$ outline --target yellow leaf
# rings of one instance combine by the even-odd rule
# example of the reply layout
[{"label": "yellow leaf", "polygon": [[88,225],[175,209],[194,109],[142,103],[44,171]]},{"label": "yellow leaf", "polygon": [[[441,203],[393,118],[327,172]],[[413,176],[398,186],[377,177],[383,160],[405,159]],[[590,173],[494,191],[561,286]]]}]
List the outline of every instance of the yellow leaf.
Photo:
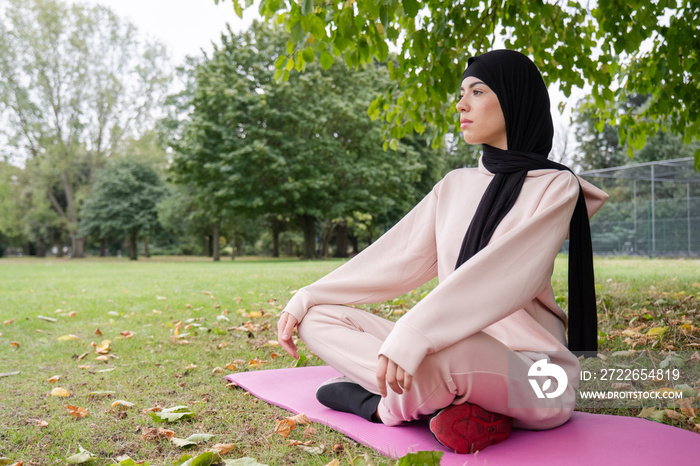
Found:
[{"label": "yellow leaf", "polygon": [[179,322],[176,322],[175,327],[173,331],[173,335],[174,337],[178,337],[180,335],[180,331],[182,326],[182,322],[181,321],[177,321]]},{"label": "yellow leaf", "polygon": [[91,365],[78,365],[77,367],[80,369],[90,369]]},{"label": "yellow leaf", "polygon": [[89,415],[89,411],[85,408],[69,405],[64,405],[64,407],[68,410],[71,415],[77,417],[77,418],[81,418],[85,417]]},{"label": "yellow leaf", "polygon": [[64,388],[60,387],[55,387],[50,393],[51,396],[60,397],[68,397],[71,395],[69,391]]},{"label": "yellow leaf", "polygon": [[15,348],[19,348],[21,346],[19,342],[15,341],[12,341],[11,344],[12,347]]},{"label": "yellow leaf", "polygon": [[235,444],[231,443],[227,443],[229,444],[216,444],[211,448],[216,451],[221,455],[227,454],[235,449]]},{"label": "yellow leaf", "polygon": [[665,326],[666,327],[655,327],[650,329],[647,333],[647,335],[651,336],[655,336],[662,337],[669,327]]},{"label": "yellow leaf", "polygon": [[110,358],[108,356],[104,355],[99,355],[101,356],[98,356],[94,359],[107,362]]},{"label": "yellow leaf", "polygon": [[294,422],[288,419],[283,419],[281,420],[276,420],[276,425],[273,433],[277,434],[283,437],[283,438],[287,438],[296,425]]},{"label": "yellow leaf", "polygon": [[215,367],[212,371],[212,374],[220,373],[223,372],[223,368],[219,367]]},{"label": "yellow leaf", "polygon": [[68,335],[64,335],[58,338],[59,341],[80,340],[78,339],[80,338],[75,335],[71,334],[66,334]]},{"label": "yellow leaf", "polygon": [[110,350],[110,345],[111,341],[109,340],[104,340],[98,345],[97,345],[93,342],[92,344],[95,348],[95,352],[99,354],[107,354]]},{"label": "yellow leaf", "polygon": [[257,317],[261,317],[262,315],[262,313],[258,311],[252,311],[248,314],[250,318]]},{"label": "yellow leaf", "polygon": [[78,314],[77,313],[76,311],[72,311],[67,314],[68,317],[74,317]]},{"label": "yellow leaf", "polygon": [[49,384],[50,383],[54,383],[57,382],[60,378],[60,376],[59,375],[55,375],[48,379]]},{"label": "yellow leaf", "polygon": [[326,466],[339,466],[340,464],[338,458],[334,459],[330,462],[325,465]]}]

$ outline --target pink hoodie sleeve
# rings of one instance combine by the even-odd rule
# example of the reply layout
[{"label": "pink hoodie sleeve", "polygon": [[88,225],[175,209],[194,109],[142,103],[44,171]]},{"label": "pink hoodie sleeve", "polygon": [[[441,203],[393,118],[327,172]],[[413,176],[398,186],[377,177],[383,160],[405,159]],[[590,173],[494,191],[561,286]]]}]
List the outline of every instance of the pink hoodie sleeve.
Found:
[{"label": "pink hoodie sleeve", "polygon": [[361,304],[381,302],[401,295],[427,282],[437,275],[437,260],[435,234],[435,213],[437,202],[437,197],[434,189],[401,220],[375,242],[345,264],[312,284],[301,289],[293,296],[283,311],[292,314],[300,323],[310,306],[321,304]]}]

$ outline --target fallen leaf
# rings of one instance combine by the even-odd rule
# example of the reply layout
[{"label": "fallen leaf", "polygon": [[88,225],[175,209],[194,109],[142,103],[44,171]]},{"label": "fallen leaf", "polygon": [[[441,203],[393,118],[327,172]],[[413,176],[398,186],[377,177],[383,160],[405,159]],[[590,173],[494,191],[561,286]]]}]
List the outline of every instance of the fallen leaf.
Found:
[{"label": "fallen leaf", "polygon": [[124,400],[117,400],[111,404],[111,408],[117,408],[115,409],[120,410],[124,411],[128,409],[135,406],[135,404]]},{"label": "fallen leaf", "polygon": [[90,369],[91,365],[78,365],[77,367],[80,369]]},{"label": "fallen leaf", "polygon": [[48,379],[49,384],[50,383],[54,383],[57,382],[60,378],[60,376],[59,375],[55,375]]},{"label": "fallen leaf", "polygon": [[86,395],[89,397],[109,397],[113,396],[115,392],[113,391],[92,391],[94,392],[90,392]]},{"label": "fallen leaf", "polygon": [[227,443],[229,444],[215,444],[211,449],[216,451],[221,455],[227,454],[235,449],[235,444],[231,443]]},{"label": "fallen leaf", "polygon": [[648,330],[647,335],[652,336],[662,337],[668,329],[670,327],[667,326],[663,327],[655,327]]},{"label": "fallen leaf", "polygon": [[6,377],[20,374],[20,371],[14,371],[12,372],[0,373],[0,377]]},{"label": "fallen leaf", "polygon": [[297,415],[286,418],[287,419],[293,422],[298,425],[307,425],[311,423],[307,416],[303,413],[302,413],[297,414]]},{"label": "fallen leaf", "polygon": [[[38,427],[46,427],[48,426],[48,422],[44,420],[40,419],[31,419],[26,421],[27,424],[32,424],[37,426]],[[4,464],[2,463],[0,462],[0,464]]]},{"label": "fallen leaf", "polygon": [[223,368],[219,367],[217,367],[212,370],[212,374],[220,373],[223,372]]},{"label": "fallen leaf", "polygon": [[101,355],[94,358],[97,360],[103,361],[107,362],[110,358],[108,356],[104,355]]},{"label": "fallen leaf", "polygon": [[21,346],[19,342],[15,341],[12,341],[11,344],[12,347],[15,348],[19,348]]},{"label": "fallen leaf", "polygon": [[71,415],[78,418],[82,418],[88,416],[89,414],[88,410],[85,408],[80,407],[71,405],[64,405],[64,407],[68,410]]},{"label": "fallen leaf", "polygon": [[67,458],[66,457],[66,462],[70,464],[79,464],[88,463],[98,459],[94,457],[92,453],[86,450],[81,446],[79,444],[79,452]]},{"label": "fallen leaf", "polygon": [[53,389],[52,389],[50,393],[51,396],[60,397],[68,397],[72,394],[66,389],[61,387],[57,387]]},{"label": "fallen leaf", "polygon": [[288,446],[310,446],[313,442],[314,441],[310,440],[304,442],[299,440],[291,439],[287,439],[287,442],[286,440]]},{"label": "fallen leaf", "polygon": [[157,412],[161,410],[162,408],[161,406],[157,405],[156,406],[149,408],[143,409],[142,412],[147,414],[151,412]]},{"label": "fallen leaf", "polygon": [[277,434],[283,437],[283,438],[287,438],[296,425],[294,422],[288,419],[283,419],[281,420],[276,420],[276,425],[273,434]]},{"label": "fallen leaf", "polygon": [[95,348],[95,352],[99,354],[106,354],[110,351],[110,347],[111,341],[109,340],[103,340],[98,346],[94,341],[90,344]]},{"label": "fallen leaf", "polygon": [[173,332],[173,336],[176,337],[177,337],[180,335],[180,331],[182,326],[182,321],[177,321],[179,322],[176,322]]},{"label": "fallen leaf", "polygon": [[84,353],[79,356],[78,356],[77,360],[80,361],[90,354],[89,352],[86,352]]},{"label": "fallen leaf", "polygon": [[697,417],[698,413],[697,409],[692,406],[692,400],[685,398],[679,402],[681,412],[686,416],[691,419]]},{"label": "fallen leaf", "polygon": [[38,315],[37,317],[40,321],[41,320],[54,323],[57,322],[57,319],[48,317],[42,315]]},{"label": "fallen leaf", "polygon": [[75,335],[71,334],[67,334],[69,335],[64,335],[60,337],[57,338],[59,339],[57,340],[62,341],[79,340],[79,337]]},{"label": "fallen leaf", "polygon": [[340,466],[339,460],[337,458],[335,459],[334,459],[330,462],[325,465],[326,466]]},{"label": "fallen leaf", "polygon": [[121,330],[120,335],[126,339],[130,339],[131,338],[135,335],[133,332],[129,331],[122,331]]},{"label": "fallen leaf", "polygon": [[226,347],[227,347],[228,344],[225,341],[221,343],[216,346],[216,349],[222,349]]},{"label": "fallen leaf", "polygon": [[686,420],[686,417],[682,414],[674,410],[669,409],[665,409],[664,412],[665,417],[670,420],[682,422]]},{"label": "fallen leaf", "polygon": [[141,432],[143,440],[153,440],[164,439],[169,440],[174,437],[175,433],[174,431],[166,429],[160,427],[158,428],[143,428]]},{"label": "fallen leaf", "polygon": [[77,312],[76,311],[72,311],[67,314],[68,317],[73,317],[77,316]]},{"label": "fallen leaf", "polygon": [[99,328],[97,326],[94,332],[94,334],[98,336],[102,336],[103,335]]},{"label": "fallen leaf", "polygon": [[162,409],[161,411],[149,413],[152,418],[157,422],[163,423],[164,422],[174,422],[179,420],[188,419],[194,417],[196,413],[189,411],[188,406],[177,406],[172,408]]},{"label": "fallen leaf", "polygon": [[307,425],[304,429],[302,436],[305,438],[314,437],[317,433],[317,429],[315,428],[311,425]]},{"label": "fallen leaf", "polygon": [[326,446],[321,444],[315,447],[305,446],[300,446],[301,449],[311,454],[320,455],[324,453],[326,449],[325,447]]},{"label": "fallen leaf", "polygon": [[14,317],[13,319],[9,319],[4,321],[3,324],[3,325],[7,325],[11,324],[15,321]]}]

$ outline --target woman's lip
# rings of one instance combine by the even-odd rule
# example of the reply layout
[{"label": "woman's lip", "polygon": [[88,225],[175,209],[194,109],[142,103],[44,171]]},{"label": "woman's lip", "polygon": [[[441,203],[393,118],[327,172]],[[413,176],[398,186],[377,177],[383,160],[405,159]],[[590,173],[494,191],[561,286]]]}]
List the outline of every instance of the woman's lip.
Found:
[{"label": "woman's lip", "polygon": [[462,119],[461,118],[460,123],[461,128],[464,128],[472,124],[474,122],[471,120],[466,119]]}]

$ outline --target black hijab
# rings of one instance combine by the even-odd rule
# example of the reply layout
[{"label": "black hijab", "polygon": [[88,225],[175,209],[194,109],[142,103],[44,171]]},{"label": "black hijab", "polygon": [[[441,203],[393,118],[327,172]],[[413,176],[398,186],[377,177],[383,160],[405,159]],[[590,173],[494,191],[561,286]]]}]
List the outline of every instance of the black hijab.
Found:
[{"label": "black hijab", "polygon": [[[553,129],[548,92],[539,70],[527,56],[511,50],[495,50],[469,59],[462,80],[470,76],[478,77],[497,95],[505,120],[508,150],[503,150],[484,144],[482,162],[485,168],[494,175],[481,200],[464,238],[455,268],[459,267],[488,244],[497,226],[513,206],[519,194],[529,170],[544,169],[571,170],[567,167],[547,159],[552,146]],[[570,225],[569,271],[568,348],[576,354],[597,350],[597,317],[590,229],[583,191],[579,185],[579,194]]]}]

